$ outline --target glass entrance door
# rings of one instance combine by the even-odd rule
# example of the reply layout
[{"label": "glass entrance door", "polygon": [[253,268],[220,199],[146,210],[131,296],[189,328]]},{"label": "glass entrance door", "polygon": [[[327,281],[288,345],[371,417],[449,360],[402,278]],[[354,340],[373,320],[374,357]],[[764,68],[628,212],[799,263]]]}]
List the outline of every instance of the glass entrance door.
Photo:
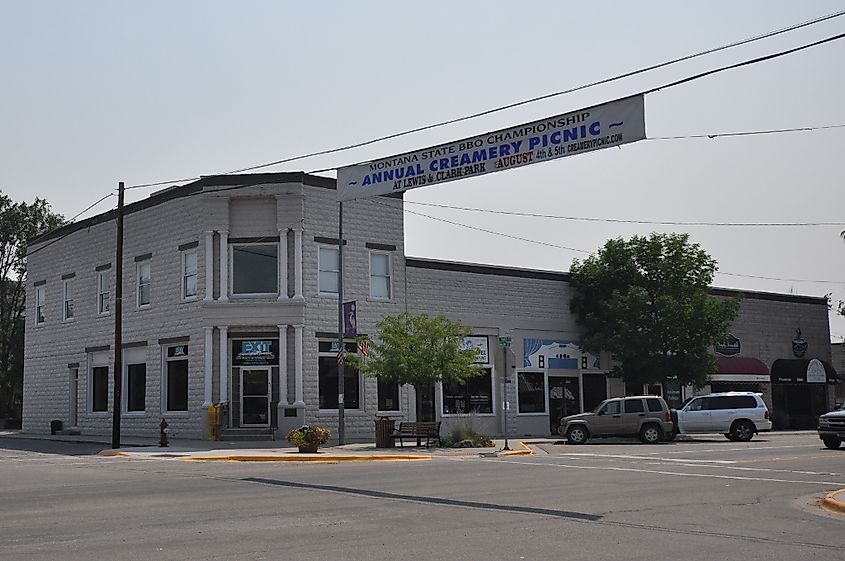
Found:
[{"label": "glass entrance door", "polygon": [[561,419],[566,416],[581,413],[580,390],[579,378],[572,376],[553,376],[549,375],[549,412],[550,430],[552,434],[558,434],[558,430]]},{"label": "glass entrance door", "polygon": [[271,380],[269,367],[259,369],[245,369],[241,371],[241,426],[270,426],[270,414]]}]

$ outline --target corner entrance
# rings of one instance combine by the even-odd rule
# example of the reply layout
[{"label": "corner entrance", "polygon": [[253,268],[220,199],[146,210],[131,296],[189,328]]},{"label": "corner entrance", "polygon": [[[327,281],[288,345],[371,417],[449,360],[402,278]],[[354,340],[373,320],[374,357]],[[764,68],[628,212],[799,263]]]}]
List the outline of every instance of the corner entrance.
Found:
[{"label": "corner entrance", "polygon": [[549,375],[548,381],[549,387],[549,409],[550,431],[553,435],[558,434],[558,430],[561,419],[566,416],[576,414],[582,412],[580,397],[580,379],[576,376],[555,376]]},{"label": "corner entrance", "polygon": [[241,369],[241,388],[240,427],[270,427],[271,372],[270,368]]}]

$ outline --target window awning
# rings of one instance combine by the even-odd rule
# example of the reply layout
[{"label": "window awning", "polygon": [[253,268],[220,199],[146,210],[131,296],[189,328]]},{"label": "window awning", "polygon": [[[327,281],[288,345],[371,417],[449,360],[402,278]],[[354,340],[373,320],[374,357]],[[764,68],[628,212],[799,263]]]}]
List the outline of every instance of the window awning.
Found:
[{"label": "window awning", "polygon": [[760,383],[766,383],[770,381],[769,371],[766,365],[758,359],[746,357],[717,357],[718,373],[711,376],[710,382]]},{"label": "window awning", "polygon": [[819,383],[836,384],[838,380],[836,372],[832,365],[827,362],[816,359],[779,359],[774,361],[771,372],[771,379],[773,384],[803,383]]}]

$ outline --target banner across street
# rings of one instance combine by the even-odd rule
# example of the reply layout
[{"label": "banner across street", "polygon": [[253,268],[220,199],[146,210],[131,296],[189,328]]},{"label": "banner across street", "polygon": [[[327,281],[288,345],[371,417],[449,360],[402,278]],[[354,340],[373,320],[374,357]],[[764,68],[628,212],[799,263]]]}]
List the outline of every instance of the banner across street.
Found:
[{"label": "banner across street", "polygon": [[338,169],[337,184],[337,200],[342,201],[400,192],[415,188],[449,182],[630,143],[646,138],[645,127],[644,95],[638,95],[441,145]]}]

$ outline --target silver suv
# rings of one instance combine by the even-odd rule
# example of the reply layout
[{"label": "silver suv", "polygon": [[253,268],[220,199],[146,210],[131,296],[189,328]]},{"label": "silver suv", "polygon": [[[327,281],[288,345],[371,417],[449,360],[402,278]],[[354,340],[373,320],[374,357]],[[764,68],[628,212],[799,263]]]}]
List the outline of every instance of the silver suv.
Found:
[{"label": "silver suv", "polygon": [[750,392],[725,392],[708,394],[693,398],[683,407],[677,411],[677,430],[682,434],[707,433],[723,433],[728,440],[744,442],[750,441],[756,432],[772,430],[768,409],[762,398],[762,394]]},{"label": "silver suv", "polygon": [[625,436],[636,436],[644,443],[656,443],[673,434],[673,425],[669,408],[662,397],[654,396],[633,396],[629,397],[609,399],[602,402],[591,412],[563,417],[558,432],[566,437],[568,444],[583,444],[590,438]]},{"label": "silver suv", "polygon": [[845,438],[845,405],[841,405],[840,408],[820,416],[818,420],[818,433],[825,446],[830,449],[838,449]]}]

